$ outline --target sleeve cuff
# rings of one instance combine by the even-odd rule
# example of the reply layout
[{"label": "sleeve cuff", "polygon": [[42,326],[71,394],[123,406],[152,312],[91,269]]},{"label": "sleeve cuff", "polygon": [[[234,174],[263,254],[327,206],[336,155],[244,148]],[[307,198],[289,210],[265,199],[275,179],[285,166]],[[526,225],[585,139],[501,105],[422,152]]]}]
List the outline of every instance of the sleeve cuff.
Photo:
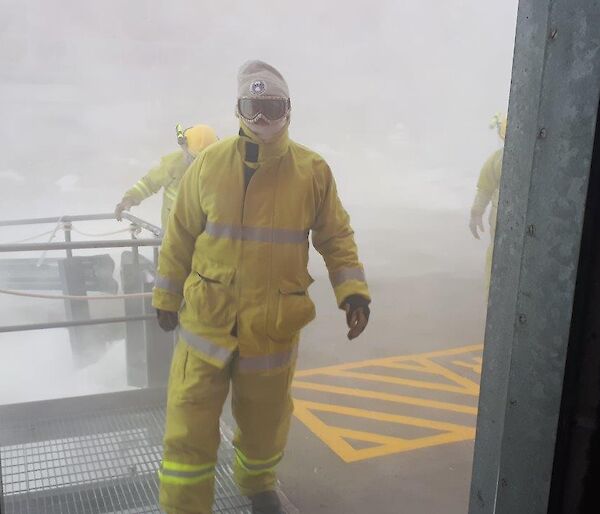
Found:
[{"label": "sleeve cuff", "polygon": [[369,303],[371,300],[367,284],[364,282],[356,280],[350,280],[334,288],[337,304],[340,309],[343,309],[344,303],[347,298],[354,295],[358,295],[365,298]]},{"label": "sleeve cuff", "polygon": [[152,304],[154,308],[167,311],[176,312],[178,311],[180,307],[183,300],[183,296],[159,289],[155,287],[153,290]]}]

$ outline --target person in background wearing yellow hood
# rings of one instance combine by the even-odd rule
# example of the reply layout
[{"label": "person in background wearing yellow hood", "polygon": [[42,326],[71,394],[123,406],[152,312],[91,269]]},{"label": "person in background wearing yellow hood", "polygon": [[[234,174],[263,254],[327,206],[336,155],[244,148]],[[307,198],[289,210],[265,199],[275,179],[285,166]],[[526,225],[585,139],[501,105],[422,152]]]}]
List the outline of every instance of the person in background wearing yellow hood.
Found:
[{"label": "person in background wearing yellow hood", "polygon": [[164,231],[173,204],[175,200],[180,182],[185,172],[198,154],[207,147],[218,140],[214,130],[210,127],[205,125],[197,125],[183,131],[178,124],[177,129],[177,139],[181,149],[162,158],[160,164],[151,170],[130,189],[125,194],[115,209],[115,216],[120,222],[122,212],[140,204],[145,199],[157,193],[160,189],[164,189],[161,216],[161,223]]},{"label": "person in background wearing yellow hood", "polygon": [[250,497],[254,514],[282,514],[274,469],[283,457],[293,408],[291,390],[300,330],[315,318],[315,307],[307,291],[313,280],[308,273],[309,239],[324,258],[339,307],[345,311],[349,340],[358,337],[368,325],[370,297],[348,216],[339,199],[332,172],[322,157],[288,138],[291,104],[287,83],[276,69],[261,61],[251,61],[241,67],[238,77],[237,115],[242,123],[239,135],[217,142],[201,154],[184,176],[162,245],[153,297],[162,329],[172,330],[179,326],[169,383],[163,458],[160,469],[160,504],[168,514],[207,514],[212,513],[214,479],[219,441],[219,418],[230,387],[232,391],[232,408],[238,427],[234,442],[235,451],[234,476],[242,493]]},{"label": "person in background wearing yellow hood", "polygon": [[[499,191],[502,168],[502,164],[504,148],[502,147],[493,153],[488,159],[482,167],[477,185],[477,192],[471,210],[471,214],[469,226],[472,233],[476,239],[480,239],[479,231],[484,232],[483,217],[488,205],[491,203],[489,218],[490,232],[491,240],[487,250],[486,257],[485,282],[486,292],[488,292],[490,284],[495,232],[497,217],[499,197]],[[506,136],[507,122],[507,116],[499,114],[495,115],[492,121],[491,128],[497,129],[500,139],[504,142]]]}]

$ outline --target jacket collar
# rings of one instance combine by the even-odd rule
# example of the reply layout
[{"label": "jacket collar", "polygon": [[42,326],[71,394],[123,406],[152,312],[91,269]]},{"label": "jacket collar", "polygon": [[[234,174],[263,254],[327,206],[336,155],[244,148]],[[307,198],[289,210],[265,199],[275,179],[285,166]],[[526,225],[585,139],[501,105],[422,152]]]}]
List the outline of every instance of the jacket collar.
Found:
[{"label": "jacket collar", "polygon": [[254,162],[259,164],[266,161],[283,156],[288,151],[289,143],[288,127],[287,125],[280,135],[273,141],[266,143],[257,138],[257,136],[241,121],[240,126],[238,145],[238,149],[244,161]]}]

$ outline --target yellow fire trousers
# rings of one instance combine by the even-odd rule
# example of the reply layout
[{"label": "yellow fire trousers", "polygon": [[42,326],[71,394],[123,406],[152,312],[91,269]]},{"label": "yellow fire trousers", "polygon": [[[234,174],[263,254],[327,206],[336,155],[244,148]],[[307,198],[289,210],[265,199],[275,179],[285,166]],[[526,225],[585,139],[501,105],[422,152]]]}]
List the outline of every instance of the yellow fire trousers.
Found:
[{"label": "yellow fire trousers", "polygon": [[240,372],[238,357],[234,357],[225,368],[220,369],[204,361],[195,350],[180,339],[177,344],[172,361],[169,381],[164,444],[164,455],[159,472],[160,482],[160,505],[169,514],[211,514],[214,497],[214,480],[220,436],[219,421],[231,384],[232,394],[232,409],[238,428],[233,442],[235,451],[234,477],[242,494],[251,495],[276,488],[275,467],[282,458],[287,439],[293,407],[291,389],[295,363],[280,369],[261,372]]}]

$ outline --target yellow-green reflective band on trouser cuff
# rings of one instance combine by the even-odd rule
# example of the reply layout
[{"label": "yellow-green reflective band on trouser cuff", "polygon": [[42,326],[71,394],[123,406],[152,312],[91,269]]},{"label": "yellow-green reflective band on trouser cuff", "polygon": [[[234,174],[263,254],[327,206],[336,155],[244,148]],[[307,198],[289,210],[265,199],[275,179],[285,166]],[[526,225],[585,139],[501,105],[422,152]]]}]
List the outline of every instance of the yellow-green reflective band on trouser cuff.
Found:
[{"label": "yellow-green reflective band on trouser cuff", "polygon": [[347,281],[351,280],[355,280],[363,282],[366,282],[365,274],[363,269],[359,268],[342,268],[331,273],[330,274],[330,279],[331,283],[334,287],[338,286]]},{"label": "yellow-green reflective band on trouser cuff", "polygon": [[213,477],[215,473],[215,464],[201,465],[188,465],[167,461],[163,461],[158,472],[161,482],[179,485],[189,485],[198,483]]},{"label": "yellow-green reflective band on trouser cuff", "polygon": [[248,459],[240,450],[236,448],[235,451],[237,464],[244,470],[244,472],[250,475],[258,475],[273,471],[277,465],[283,458],[283,453],[280,453],[273,457],[267,460],[262,460]]}]

